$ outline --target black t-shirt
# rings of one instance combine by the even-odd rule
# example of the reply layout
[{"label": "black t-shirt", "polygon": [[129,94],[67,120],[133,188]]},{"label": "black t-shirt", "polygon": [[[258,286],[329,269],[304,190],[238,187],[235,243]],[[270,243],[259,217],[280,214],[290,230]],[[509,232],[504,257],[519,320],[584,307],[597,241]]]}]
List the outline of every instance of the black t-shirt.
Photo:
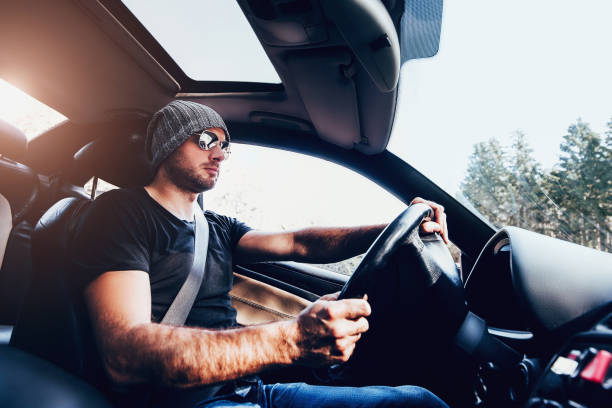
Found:
[{"label": "black t-shirt", "polygon": [[[150,197],[144,188],[140,188],[112,190],[103,194],[91,204],[75,235],[73,243],[74,281],[79,291],[104,272],[124,270],[141,270],[148,273],[151,287],[152,322],[160,322],[189,274],[193,262],[194,242],[194,223],[179,219]],[[204,278],[193,307],[185,325],[212,328],[236,326],[236,311],[231,305],[229,294],[232,286],[232,254],[239,240],[250,228],[235,219],[205,210],[205,216],[209,226],[209,241]]]},{"label": "black t-shirt", "polygon": [[[73,295],[83,319],[88,319],[83,295],[85,287],[104,272],[126,270],[141,270],[149,274],[151,292],[152,322],[160,322],[189,274],[193,261],[194,243],[194,223],[179,219],[150,197],[144,188],[113,190],[105,193],[91,203],[78,220],[70,247],[72,266],[69,280]],[[229,294],[233,283],[232,264],[232,254],[239,240],[250,228],[235,219],[205,210],[205,217],[209,225],[209,238],[205,274],[197,297],[184,325],[211,328],[231,327],[236,325],[236,311],[231,305]],[[189,401],[189,405],[234,387],[234,382],[214,384],[188,390],[130,387],[119,390],[107,381],[91,330],[88,324],[84,331],[85,359],[81,370],[83,377],[108,393],[110,398],[120,405],[145,405],[148,398],[152,401],[167,400],[176,403]]]}]

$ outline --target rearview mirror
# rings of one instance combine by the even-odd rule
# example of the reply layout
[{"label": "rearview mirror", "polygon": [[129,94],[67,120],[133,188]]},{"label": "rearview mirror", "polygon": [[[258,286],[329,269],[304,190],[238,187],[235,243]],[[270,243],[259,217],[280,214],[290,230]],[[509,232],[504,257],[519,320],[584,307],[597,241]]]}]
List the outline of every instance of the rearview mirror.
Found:
[{"label": "rearview mirror", "polygon": [[443,4],[443,0],[402,0],[404,3],[404,11],[401,18],[400,29],[400,56],[402,65],[409,60],[432,57],[436,55],[439,49],[441,29]]}]

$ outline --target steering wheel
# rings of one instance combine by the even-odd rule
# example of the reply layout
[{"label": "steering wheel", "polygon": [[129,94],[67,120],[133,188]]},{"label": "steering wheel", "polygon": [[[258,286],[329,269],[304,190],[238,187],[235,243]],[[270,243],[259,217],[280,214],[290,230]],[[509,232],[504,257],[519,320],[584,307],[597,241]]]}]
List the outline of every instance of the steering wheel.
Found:
[{"label": "steering wheel", "polygon": [[[368,250],[365,256],[341,291],[338,299],[349,298],[361,298],[375,283],[376,271],[383,269],[387,266],[390,258],[400,245],[406,245],[417,252],[420,265],[427,276],[426,279],[429,285],[436,283],[444,269],[434,260],[430,259],[433,255],[423,251],[425,245],[419,235],[419,226],[425,218],[433,216],[433,210],[427,204],[417,203],[410,206],[399,215],[394,221],[389,224],[377,238]],[[453,270],[448,274],[453,282],[460,284],[460,280],[448,251],[444,248],[447,256],[446,263],[450,257]]]},{"label": "steering wheel", "polygon": [[[465,300],[462,282],[457,268],[447,247],[439,236],[433,235],[422,238],[419,234],[419,227],[425,218],[433,216],[433,211],[427,204],[417,203],[408,207],[378,236],[353,274],[343,288],[338,298],[359,298],[383,283],[382,289],[383,297],[391,295],[391,291],[398,289],[412,291],[401,295],[417,299],[417,306],[421,309],[427,310],[427,313],[413,312],[424,317],[427,328],[410,329],[426,335],[422,349],[436,343],[439,347],[446,341],[454,343],[477,360],[495,362],[504,367],[514,367],[521,359],[521,355],[488,333],[486,323],[468,310]],[[372,354],[366,364],[380,360],[380,350],[396,350],[406,345],[410,338],[411,333],[401,333],[402,325],[393,324],[375,340],[370,336],[371,344],[364,354]],[[400,265],[399,272],[410,274],[417,279],[410,280],[415,284],[408,287],[396,288],[392,279],[390,284],[380,272],[389,266],[389,262],[394,253],[401,245],[409,255],[410,265]],[[426,359],[420,367],[436,366],[426,352]],[[385,364],[386,369],[374,370],[377,382],[390,365]],[[471,389],[470,384],[457,384],[460,396],[465,389]],[[378,313],[386,322],[397,317]],[[408,365],[414,363],[419,357],[411,355]],[[438,365],[448,368],[442,356],[442,361],[438,361]],[[437,378],[439,373],[435,370],[432,375]],[[394,345],[390,343],[396,340],[400,342]],[[400,309],[399,314],[408,312]],[[371,371],[362,367],[361,371]],[[415,296],[420,292],[422,296]]]}]

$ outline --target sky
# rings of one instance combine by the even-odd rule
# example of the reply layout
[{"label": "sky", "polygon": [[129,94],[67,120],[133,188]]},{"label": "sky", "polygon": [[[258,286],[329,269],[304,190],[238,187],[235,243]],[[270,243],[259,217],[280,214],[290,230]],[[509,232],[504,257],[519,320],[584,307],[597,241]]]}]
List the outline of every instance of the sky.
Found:
[{"label": "sky", "polygon": [[546,168],[553,166],[559,156],[559,145],[569,125],[580,118],[589,123],[594,130],[601,132],[612,117],[612,55],[609,51],[609,42],[612,37],[612,2],[595,0],[574,1],[562,0],[527,0],[499,1],[473,0],[447,1],[444,5],[442,34],[439,53],[433,58],[407,62],[402,69],[399,106],[389,149],[420,170],[450,192],[454,192],[462,179],[474,144],[495,136],[507,145],[511,134],[519,129],[525,133],[537,159]]},{"label": "sky", "polygon": [[[608,18],[612,15],[612,2],[595,0],[572,1],[566,0],[522,0],[504,1],[470,0],[455,1],[447,0],[444,6],[442,34],[439,53],[433,58],[406,62],[402,69],[397,114],[389,149],[454,195],[462,179],[474,144],[495,137],[507,144],[512,133],[519,130],[525,133],[537,159],[548,169],[554,164],[559,154],[559,144],[569,125],[580,117],[600,133],[612,116],[612,54],[608,51],[612,28]],[[224,0],[181,0],[182,8],[163,0],[127,0],[126,3],[190,76],[203,79],[278,82],[278,77],[235,2]],[[65,118],[56,112],[41,114],[31,100],[0,79],[0,118],[25,126],[28,136],[32,137]],[[271,175],[276,163],[262,153],[254,152],[250,170]]]}]

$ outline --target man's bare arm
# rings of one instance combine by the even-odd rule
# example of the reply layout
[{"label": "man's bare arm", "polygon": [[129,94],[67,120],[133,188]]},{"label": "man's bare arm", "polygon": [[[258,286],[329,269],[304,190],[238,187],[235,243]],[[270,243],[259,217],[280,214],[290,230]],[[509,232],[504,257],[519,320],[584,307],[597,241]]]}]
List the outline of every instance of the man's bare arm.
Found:
[{"label": "man's bare arm", "polygon": [[[288,260],[312,263],[329,263],[343,260],[365,252],[386,226],[384,224],[356,227],[309,228],[294,231],[280,232],[273,232],[251,231],[244,235],[238,243],[236,251],[236,261],[246,263],[264,261],[281,261]],[[448,244],[448,231],[444,207],[434,202],[417,197],[411,203],[423,203],[429,205],[434,211],[434,219],[426,219],[421,226],[421,230],[426,233],[439,232],[443,238]]]},{"label": "man's bare arm", "polygon": [[368,329],[366,317],[371,312],[367,301],[360,299],[334,301],[329,297],[317,301],[306,309],[294,320],[236,329],[222,330],[210,330],[170,326],[151,323],[150,290],[148,275],[142,271],[111,271],[103,274],[88,286],[85,293],[98,347],[106,371],[114,382],[122,384],[152,382],[175,387],[187,387],[212,383],[236,378],[258,372],[267,367],[275,365],[285,365],[297,362],[310,365],[329,364],[348,360],[360,335]]},{"label": "man's bare arm", "polygon": [[247,263],[252,262],[276,260],[280,261],[287,260],[315,263],[326,263],[335,262],[355,256],[366,251],[371,244],[384,228],[386,225],[376,225],[372,226],[350,227],[309,228],[293,231],[278,233],[255,231],[250,231],[242,237],[237,246],[236,255],[238,261]]}]

